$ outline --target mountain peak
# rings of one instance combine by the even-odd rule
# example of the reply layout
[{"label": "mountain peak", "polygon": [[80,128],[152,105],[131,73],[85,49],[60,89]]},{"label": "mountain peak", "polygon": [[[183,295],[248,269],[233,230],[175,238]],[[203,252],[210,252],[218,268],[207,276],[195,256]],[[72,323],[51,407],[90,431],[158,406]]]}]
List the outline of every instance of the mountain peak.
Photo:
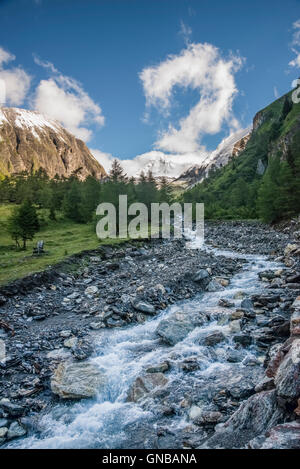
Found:
[{"label": "mountain peak", "polygon": [[42,167],[50,177],[54,177],[57,173],[60,176],[69,177],[74,171],[78,172],[79,177],[83,179],[90,175],[97,178],[101,178],[106,175],[105,170],[93,156],[83,141],[79,140],[64,128],[59,122],[50,119],[38,112],[17,108],[0,108],[0,175],[4,176],[25,171],[37,170]]}]

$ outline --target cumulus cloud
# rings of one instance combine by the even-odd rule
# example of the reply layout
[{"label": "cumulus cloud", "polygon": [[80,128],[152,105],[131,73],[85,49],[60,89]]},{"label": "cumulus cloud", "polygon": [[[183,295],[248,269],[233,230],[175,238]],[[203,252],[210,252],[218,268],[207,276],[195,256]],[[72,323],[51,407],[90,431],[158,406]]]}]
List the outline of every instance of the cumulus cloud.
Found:
[{"label": "cumulus cloud", "polygon": [[232,112],[232,106],[233,100],[238,91],[235,82],[234,75],[243,63],[242,57],[231,55],[227,60],[222,57],[219,49],[210,44],[195,44],[191,43],[177,55],[171,55],[164,61],[157,65],[143,69],[140,75],[144,90],[147,110],[153,106],[166,115],[170,114],[174,89],[178,86],[189,88],[199,91],[199,102],[191,108],[188,115],[180,119],[177,127],[170,123],[167,130],[161,132],[158,139],[155,143],[155,148],[174,153],[192,153],[205,150],[200,145],[201,138],[206,134],[214,134],[220,131],[225,122],[231,130],[237,129],[239,125]]},{"label": "cumulus cloud", "polygon": [[104,152],[100,150],[96,149],[90,149],[91,152],[96,159],[104,168],[106,172],[109,172],[114,157],[112,154]]},{"label": "cumulus cloud", "polygon": [[300,19],[299,19],[293,23],[293,29],[294,31],[291,46],[292,51],[296,54],[296,56],[293,60],[288,63],[292,67],[300,68]]},{"label": "cumulus cloud", "polygon": [[43,62],[36,57],[34,59],[37,64],[42,66],[51,73],[51,77],[45,80],[41,80],[35,92],[33,100],[34,108],[53,119],[58,121],[72,133],[87,142],[92,136],[92,130],[86,126],[96,123],[99,127],[104,125],[105,119],[102,113],[101,107],[91,99],[89,95],[85,92],[80,83],[72,78],[62,74],[49,62]]},{"label": "cumulus cloud", "polygon": [[22,105],[28,92],[30,86],[31,78],[21,67],[11,67],[7,64],[15,60],[15,56],[10,53],[1,47],[0,48],[0,75],[1,89],[2,91],[0,99],[0,104],[5,105],[18,106]]}]

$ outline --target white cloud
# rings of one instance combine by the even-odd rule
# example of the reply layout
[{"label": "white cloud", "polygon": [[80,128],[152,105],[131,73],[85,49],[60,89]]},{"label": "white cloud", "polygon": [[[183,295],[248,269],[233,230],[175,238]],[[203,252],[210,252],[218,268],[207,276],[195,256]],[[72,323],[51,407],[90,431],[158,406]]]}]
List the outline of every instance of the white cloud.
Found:
[{"label": "white cloud", "polygon": [[181,20],[180,23],[180,29],[179,33],[183,38],[185,43],[188,44],[190,39],[190,37],[192,34],[192,29],[186,24]]},{"label": "white cloud", "polygon": [[296,56],[293,60],[288,63],[292,67],[300,68],[300,19],[299,19],[293,23],[293,28],[294,30],[293,37],[291,45],[291,49],[296,55]]},{"label": "white cloud", "polygon": [[181,154],[167,154],[161,151],[153,150],[136,156],[132,159],[126,159],[122,160],[115,157],[112,154],[103,152],[97,149],[90,149],[94,156],[108,173],[114,158],[118,159],[128,177],[132,176],[137,177],[142,170],[146,173],[150,170],[152,171],[155,177],[163,176],[172,177],[178,177],[183,172],[192,166],[201,164],[208,155],[206,152],[200,152]]},{"label": "white cloud", "polygon": [[111,164],[114,158],[114,157],[112,154],[103,152],[103,151],[96,149],[90,149],[91,152],[96,159],[104,168],[107,173],[108,173],[111,167]]},{"label": "white cloud", "polygon": [[199,143],[204,134],[214,134],[219,132],[225,122],[232,129],[238,128],[240,123],[233,117],[232,108],[233,99],[237,92],[234,76],[235,72],[241,67],[243,60],[240,56],[232,56],[227,59],[222,58],[219,49],[210,44],[190,44],[177,55],[171,55],[159,65],[143,69],[139,76],[143,84],[147,109],[153,106],[166,115],[170,114],[171,102],[175,86],[188,87],[199,91],[200,97],[198,103],[190,109],[188,116],[181,118],[177,128],[170,124],[167,130],[163,131],[155,143],[155,148],[174,153],[193,153],[205,150]]},{"label": "white cloud", "polygon": [[36,109],[49,117],[58,121],[72,133],[87,142],[92,136],[92,131],[86,126],[90,124],[104,125],[105,119],[102,113],[101,107],[91,99],[89,95],[85,92],[80,83],[70,77],[62,75],[51,62],[42,62],[36,56],[34,59],[36,63],[49,70],[52,76],[46,80],[41,80],[35,92],[33,104]]},{"label": "white cloud", "polygon": [[3,91],[1,94],[1,100],[0,104],[5,105],[18,106],[22,105],[28,92],[30,86],[31,78],[21,67],[15,67],[7,68],[8,63],[15,60],[15,56],[7,51],[0,47],[0,80],[4,85],[0,88],[5,90],[5,94]]}]

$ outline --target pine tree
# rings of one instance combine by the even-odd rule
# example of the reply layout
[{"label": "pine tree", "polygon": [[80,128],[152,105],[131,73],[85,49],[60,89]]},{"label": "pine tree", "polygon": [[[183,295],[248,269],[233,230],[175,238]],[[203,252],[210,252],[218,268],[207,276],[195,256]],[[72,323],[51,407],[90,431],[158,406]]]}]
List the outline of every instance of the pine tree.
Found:
[{"label": "pine tree", "polygon": [[70,188],[65,195],[63,202],[63,210],[66,217],[76,222],[81,223],[83,220],[81,209],[81,205],[82,201],[80,190],[80,184],[78,180],[73,180]]},{"label": "pine tree", "polygon": [[293,104],[291,100],[290,100],[288,96],[286,96],[284,101],[281,116],[282,120],[284,120],[290,112],[292,108]]},{"label": "pine tree", "polygon": [[109,173],[109,177],[112,182],[125,182],[127,178],[127,175],[125,174],[123,169],[120,163],[117,159],[114,159],[112,163],[112,166]]},{"label": "pine tree", "polygon": [[161,177],[160,182],[159,194],[158,196],[159,202],[163,202],[170,203],[171,201],[172,195],[171,197],[172,191],[172,189],[166,178],[167,177]]},{"label": "pine tree", "polygon": [[23,249],[26,250],[26,244],[27,240],[32,240],[35,234],[39,229],[39,224],[38,217],[36,211],[34,207],[30,201],[26,200],[21,206],[15,209],[12,215],[9,220],[9,224],[8,229],[13,239],[19,247],[19,239],[22,239],[23,243]]}]

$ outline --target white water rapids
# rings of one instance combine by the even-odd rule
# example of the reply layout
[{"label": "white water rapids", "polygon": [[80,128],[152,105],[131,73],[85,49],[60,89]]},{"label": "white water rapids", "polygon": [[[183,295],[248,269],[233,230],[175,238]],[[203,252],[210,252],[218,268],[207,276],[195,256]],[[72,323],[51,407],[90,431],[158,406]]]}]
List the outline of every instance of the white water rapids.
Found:
[{"label": "white water rapids", "polygon": [[[129,326],[124,329],[108,329],[100,331],[96,344],[96,355],[89,360],[98,366],[106,374],[106,385],[96,398],[73,403],[64,403],[54,406],[47,414],[42,416],[39,423],[40,432],[22,439],[11,442],[6,447],[17,448],[118,448],[126,438],[126,427],[129,423],[148,421],[153,417],[152,410],[144,410],[138,403],[126,402],[129,388],[137,377],[143,374],[148,366],[155,365],[172,357],[172,363],[175,363],[167,374],[169,381],[185,378],[184,372],[176,366],[176,360],[181,361],[186,358],[200,355],[205,356],[205,347],[198,344],[197,338],[204,329],[218,328],[228,335],[228,325],[219,325],[215,322],[208,322],[203,326],[195,328],[186,338],[172,347],[162,344],[155,332],[160,321],[176,311],[192,312],[217,307],[220,298],[225,298],[233,302],[237,308],[241,300],[234,299],[236,292],[243,291],[247,296],[264,291],[264,284],[259,280],[258,273],[266,269],[275,270],[282,266],[262,256],[242,255],[211,249],[215,255],[226,255],[230,257],[240,257],[248,260],[242,272],[235,275],[226,289],[219,292],[207,292],[198,295],[193,299],[185,300],[171,306],[155,317],[139,325]],[[217,360],[206,359],[205,367],[195,373],[195,379],[199,376],[209,376],[210,372],[218,367],[224,371],[228,365],[224,356],[227,350],[234,347],[230,340],[217,346]],[[187,417],[175,416],[170,421],[170,425],[181,427],[188,425]],[[251,356],[255,352],[249,347],[246,353]]]}]

